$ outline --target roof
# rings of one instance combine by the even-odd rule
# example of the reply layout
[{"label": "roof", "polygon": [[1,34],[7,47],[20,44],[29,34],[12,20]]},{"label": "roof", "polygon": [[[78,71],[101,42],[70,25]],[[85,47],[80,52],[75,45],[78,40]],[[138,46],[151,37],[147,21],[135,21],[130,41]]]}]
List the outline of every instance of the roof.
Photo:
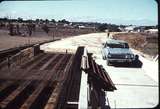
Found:
[{"label": "roof", "polygon": [[128,30],[132,30],[137,26],[129,26],[124,29]]}]

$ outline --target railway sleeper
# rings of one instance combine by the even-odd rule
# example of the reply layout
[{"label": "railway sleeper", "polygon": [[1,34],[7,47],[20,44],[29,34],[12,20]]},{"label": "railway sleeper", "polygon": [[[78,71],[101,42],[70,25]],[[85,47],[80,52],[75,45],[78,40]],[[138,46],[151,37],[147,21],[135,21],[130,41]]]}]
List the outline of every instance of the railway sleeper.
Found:
[{"label": "railway sleeper", "polygon": [[55,87],[52,86],[51,88],[48,83],[43,89],[39,95],[34,101],[30,107],[30,109],[44,109],[45,106],[47,102],[53,91]]},{"label": "railway sleeper", "polygon": [[30,66],[33,65],[31,64],[37,61],[45,55],[46,54],[42,53],[38,55],[33,57],[31,60],[26,62],[20,66],[21,69],[25,69]]},{"label": "railway sleeper", "polygon": [[5,84],[7,85],[3,88],[4,89],[0,91],[0,102],[4,100],[8,95],[16,89],[18,89],[16,88],[20,85],[16,82],[12,82],[8,84]]},{"label": "railway sleeper", "polygon": [[32,81],[27,82],[29,81],[23,83],[15,90],[5,99],[0,103],[0,107],[3,109],[4,109],[9,105],[7,104],[11,104],[9,103],[14,100],[15,98],[16,100],[16,98],[22,91],[26,89],[26,88],[31,82]]},{"label": "railway sleeper", "polygon": [[23,84],[24,85],[20,88],[16,88],[18,89],[14,91],[16,93],[11,93],[13,94],[9,95],[8,99],[5,99],[1,104],[1,108],[4,109],[19,109],[20,107],[25,101],[29,96],[35,89],[35,84],[34,86],[35,81],[31,81],[33,82],[27,82],[29,83]]}]

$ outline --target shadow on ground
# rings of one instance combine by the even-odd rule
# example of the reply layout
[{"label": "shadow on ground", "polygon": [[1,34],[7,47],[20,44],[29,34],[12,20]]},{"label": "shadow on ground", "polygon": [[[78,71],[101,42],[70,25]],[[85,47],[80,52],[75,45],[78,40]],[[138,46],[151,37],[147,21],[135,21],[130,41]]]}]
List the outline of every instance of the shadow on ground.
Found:
[{"label": "shadow on ground", "polygon": [[116,63],[111,63],[110,67],[111,66],[118,67],[122,67],[135,68],[142,68],[143,63],[139,60],[139,59],[131,63],[120,63],[114,62]]}]

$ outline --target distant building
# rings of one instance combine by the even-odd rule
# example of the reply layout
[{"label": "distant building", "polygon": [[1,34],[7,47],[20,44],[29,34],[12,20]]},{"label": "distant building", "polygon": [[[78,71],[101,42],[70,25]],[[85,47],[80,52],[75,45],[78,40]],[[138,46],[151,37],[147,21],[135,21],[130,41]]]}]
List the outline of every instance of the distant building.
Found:
[{"label": "distant building", "polygon": [[135,27],[136,26],[127,26],[129,27],[125,27],[124,30],[127,32],[133,32]]},{"label": "distant building", "polygon": [[149,30],[145,30],[145,32],[150,33],[158,33],[158,29],[147,29]]},{"label": "distant building", "polygon": [[81,29],[91,29],[95,30],[97,28],[93,26],[89,26],[79,25],[78,28]]},{"label": "distant building", "polygon": [[119,30],[123,32],[125,31],[125,28],[123,27],[118,27]]},{"label": "distant building", "polygon": [[110,31],[108,29],[104,29],[106,30],[104,31],[108,33]]},{"label": "distant building", "polygon": [[64,27],[67,27],[69,25],[67,24],[63,24]]},{"label": "distant building", "polygon": [[82,25],[80,25],[79,24],[78,28],[82,29],[86,27]]},{"label": "distant building", "polygon": [[144,32],[145,28],[146,27],[138,27],[137,31],[140,32]]}]

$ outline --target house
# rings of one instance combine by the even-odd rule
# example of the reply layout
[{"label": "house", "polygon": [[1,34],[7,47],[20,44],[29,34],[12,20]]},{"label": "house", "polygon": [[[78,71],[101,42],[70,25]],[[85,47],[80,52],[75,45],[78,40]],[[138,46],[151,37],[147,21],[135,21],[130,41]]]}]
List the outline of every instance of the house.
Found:
[{"label": "house", "polygon": [[119,30],[123,32],[125,31],[125,28],[123,27],[118,27]]},{"label": "house", "polygon": [[124,30],[127,32],[133,32],[135,27],[136,26],[127,26],[129,27],[125,27]]},{"label": "house", "polygon": [[145,30],[145,32],[150,33],[158,33],[158,29],[149,29]]}]

